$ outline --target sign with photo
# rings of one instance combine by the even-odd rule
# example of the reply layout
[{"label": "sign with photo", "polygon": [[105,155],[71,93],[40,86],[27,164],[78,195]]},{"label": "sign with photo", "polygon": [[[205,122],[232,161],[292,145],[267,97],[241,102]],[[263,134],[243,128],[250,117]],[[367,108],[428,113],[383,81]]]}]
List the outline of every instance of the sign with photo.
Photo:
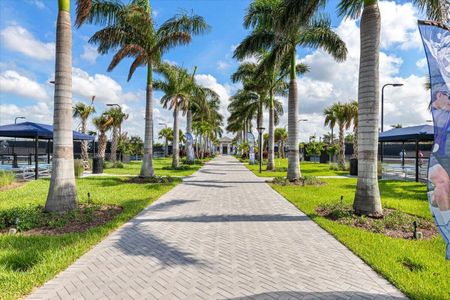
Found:
[{"label": "sign with photo", "polygon": [[428,168],[428,198],[432,214],[436,224],[443,237],[446,244],[446,258],[450,259],[450,177],[450,27],[430,21],[419,21],[419,28],[423,43],[427,59],[430,79],[431,95],[430,107],[433,118],[434,132],[434,142]]}]

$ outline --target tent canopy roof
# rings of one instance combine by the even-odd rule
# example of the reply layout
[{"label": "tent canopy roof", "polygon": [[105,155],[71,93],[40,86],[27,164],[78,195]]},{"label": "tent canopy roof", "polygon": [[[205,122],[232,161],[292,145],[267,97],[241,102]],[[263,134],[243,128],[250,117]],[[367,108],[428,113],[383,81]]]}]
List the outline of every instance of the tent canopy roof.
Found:
[{"label": "tent canopy roof", "polygon": [[[23,123],[4,125],[0,126],[0,137],[9,137],[26,138],[53,139],[53,126],[51,125],[42,124],[30,122],[21,122]],[[75,131],[73,131],[73,140],[92,140],[95,138],[92,136]]]},{"label": "tent canopy roof", "polygon": [[414,126],[402,128],[394,128],[390,130],[380,133],[379,138],[379,142],[397,142],[420,141],[434,141],[434,127],[430,125],[417,125],[419,126]]}]

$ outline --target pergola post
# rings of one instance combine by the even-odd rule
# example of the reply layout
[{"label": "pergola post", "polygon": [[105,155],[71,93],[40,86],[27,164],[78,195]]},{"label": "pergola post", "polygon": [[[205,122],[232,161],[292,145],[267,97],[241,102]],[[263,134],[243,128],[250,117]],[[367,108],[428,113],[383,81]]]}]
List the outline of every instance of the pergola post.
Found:
[{"label": "pergola post", "polygon": [[418,182],[419,182],[419,140],[416,140],[416,149],[415,166],[415,181]]},{"label": "pergola post", "polygon": [[47,163],[50,164],[50,141],[48,138],[47,143]]},{"label": "pergola post", "polygon": [[38,164],[38,138],[36,135],[35,142],[35,179],[38,179],[38,171],[39,173],[38,167],[39,169]]}]

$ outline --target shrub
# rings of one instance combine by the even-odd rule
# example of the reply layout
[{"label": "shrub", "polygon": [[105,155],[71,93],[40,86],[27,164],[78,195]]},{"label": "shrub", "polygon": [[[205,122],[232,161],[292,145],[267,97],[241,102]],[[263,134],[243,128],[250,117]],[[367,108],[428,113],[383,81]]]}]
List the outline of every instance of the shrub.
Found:
[{"label": "shrub", "polygon": [[349,163],[346,163],[345,167],[343,168],[342,168],[336,163],[331,163],[329,164],[329,168],[330,170],[339,171],[348,171],[350,167],[349,168]]},{"label": "shrub", "polygon": [[75,176],[76,178],[80,178],[83,175],[84,169],[83,161],[80,159],[75,159],[74,162],[74,166]]},{"label": "shrub", "polygon": [[13,172],[9,171],[0,170],[0,187],[6,186],[11,184],[12,183],[16,180],[15,174]]},{"label": "shrub", "polygon": [[191,166],[189,165],[181,165],[176,167],[168,166],[161,168],[164,170],[190,170],[191,168]]},{"label": "shrub", "polygon": [[121,162],[116,162],[113,166],[113,168],[124,168],[124,164]]}]

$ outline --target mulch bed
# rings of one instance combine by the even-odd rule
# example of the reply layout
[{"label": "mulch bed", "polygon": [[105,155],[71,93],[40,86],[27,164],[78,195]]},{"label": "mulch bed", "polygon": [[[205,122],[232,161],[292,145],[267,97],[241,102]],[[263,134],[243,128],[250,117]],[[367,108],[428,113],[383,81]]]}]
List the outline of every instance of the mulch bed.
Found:
[{"label": "mulch bed", "polygon": [[394,229],[384,225],[380,231],[380,224],[390,215],[398,211],[394,209],[384,208],[382,217],[367,217],[361,218],[361,216],[354,214],[340,218],[330,215],[330,212],[326,209],[319,207],[315,211],[321,216],[338,223],[348,225],[357,228],[376,233],[381,233],[388,237],[407,239],[414,239],[413,232],[412,220],[416,220],[417,226],[417,232],[422,232],[422,239],[432,239],[439,233],[433,221],[405,213],[401,212],[400,213],[405,216],[408,221],[397,225]]},{"label": "mulch bed", "polygon": [[18,188],[26,184],[28,182],[26,181],[16,181],[8,185],[0,187],[0,192],[9,190],[13,189]]},{"label": "mulch bed", "polygon": [[[86,231],[89,229],[105,224],[123,211],[122,207],[114,205],[107,205],[95,206],[93,212],[90,207],[86,205],[79,205],[79,215],[74,219],[69,221],[62,227],[44,227],[34,228],[19,233],[22,235],[28,236],[43,235],[60,235],[68,233],[81,233]],[[8,234],[10,228],[7,228],[0,231],[0,234]],[[91,214],[88,219],[86,218],[88,214]]]}]

